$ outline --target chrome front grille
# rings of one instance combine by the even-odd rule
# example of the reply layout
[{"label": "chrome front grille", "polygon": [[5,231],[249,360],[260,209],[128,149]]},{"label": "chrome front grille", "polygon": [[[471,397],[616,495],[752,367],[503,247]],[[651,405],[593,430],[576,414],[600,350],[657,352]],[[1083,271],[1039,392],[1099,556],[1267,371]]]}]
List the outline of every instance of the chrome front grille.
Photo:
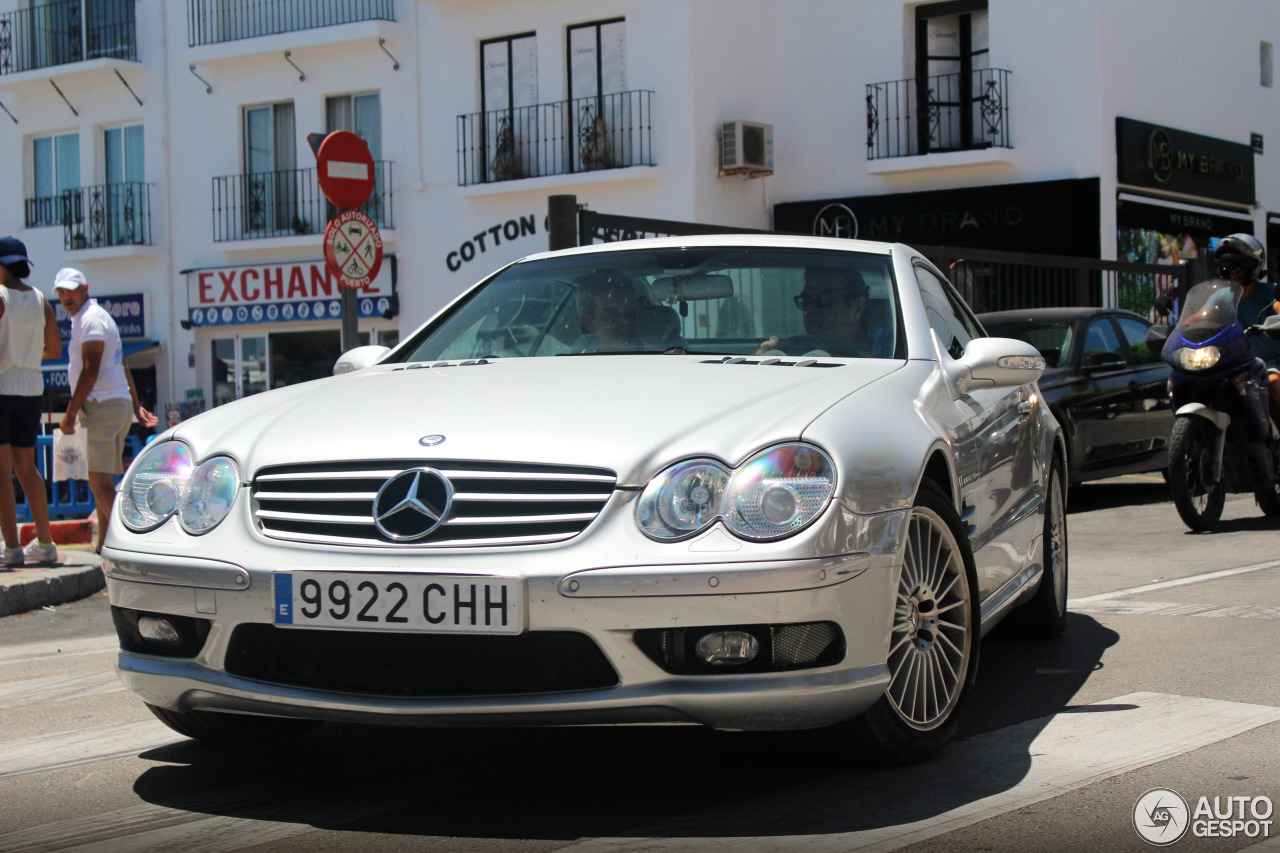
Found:
[{"label": "chrome front grille", "polygon": [[[602,469],[537,465],[430,460],[399,460],[284,466],[262,469],[252,482],[253,514],[263,534],[276,539],[327,544],[408,548],[519,545],[561,541],[579,534],[599,513],[615,488],[616,474]],[[409,542],[396,541],[383,534],[374,523],[374,500],[385,481],[406,470],[429,466],[444,475],[453,486],[452,502],[440,525],[425,537]]]}]

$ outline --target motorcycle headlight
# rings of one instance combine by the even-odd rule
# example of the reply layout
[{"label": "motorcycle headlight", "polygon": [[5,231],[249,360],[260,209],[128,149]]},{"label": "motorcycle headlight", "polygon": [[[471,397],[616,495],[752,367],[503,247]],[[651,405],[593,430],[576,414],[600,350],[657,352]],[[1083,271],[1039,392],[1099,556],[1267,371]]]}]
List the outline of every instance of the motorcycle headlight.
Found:
[{"label": "motorcycle headlight", "polygon": [[167,441],[148,447],[131,465],[120,486],[120,517],[127,528],[136,532],[151,530],[167,521],[178,509],[185,487],[194,467],[190,451],[186,445],[177,441]]},{"label": "motorcycle headlight", "polygon": [[194,535],[205,533],[217,526],[228,514],[235,499],[239,485],[238,467],[229,457],[215,457],[200,464],[190,475],[178,509],[180,523],[184,530]]},{"label": "motorcycle headlight", "polygon": [[1198,348],[1182,347],[1174,351],[1173,356],[1179,367],[1187,371],[1198,371],[1210,369],[1218,363],[1221,357],[1221,350],[1216,346],[1212,345]]},{"label": "motorcycle headlight", "polygon": [[643,492],[637,506],[637,522],[645,534],[660,541],[673,541],[698,533],[718,519],[737,537],[757,541],[780,538],[804,528],[822,513],[835,491],[834,465],[824,451],[806,444],[785,444],[758,453],[732,472],[715,460],[690,460],[674,465],[653,478]]}]

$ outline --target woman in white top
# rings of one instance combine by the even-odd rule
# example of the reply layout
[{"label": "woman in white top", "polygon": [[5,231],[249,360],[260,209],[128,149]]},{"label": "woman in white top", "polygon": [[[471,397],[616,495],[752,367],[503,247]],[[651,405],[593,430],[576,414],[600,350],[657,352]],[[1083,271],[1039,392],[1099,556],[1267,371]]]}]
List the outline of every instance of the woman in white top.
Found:
[{"label": "woman in white top", "polygon": [[[57,557],[50,527],[45,483],[38,470],[34,453],[43,407],[44,384],[41,359],[61,356],[62,346],[54,311],[41,292],[22,281],[30,274],[31,261],[27,258],[25,244],[12,237],[0,237],[0,533],[5,541],[0,563],[0,571],[24,565],[28,560],[34,563],[52,563]],[[35,525],[36,539],[25,552],[21,546],[16,519],[16,494],[10,484],[15,473],[24,492]]]}]

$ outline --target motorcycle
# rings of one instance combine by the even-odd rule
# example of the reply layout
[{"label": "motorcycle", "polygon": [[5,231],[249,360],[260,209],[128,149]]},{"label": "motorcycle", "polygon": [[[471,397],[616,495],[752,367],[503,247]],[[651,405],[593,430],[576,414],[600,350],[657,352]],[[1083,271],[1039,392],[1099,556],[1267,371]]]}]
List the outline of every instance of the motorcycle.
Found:
[{"label": "motorcycle", "polygon": [[1221,519],[1226,493],[1252,492],[1265,516],[1280,516],[1280,433],[1269,417],[1267,370],[1262,360],[1255,357],[1248,338],[1259,333],[1280,341],[1280,318],[1269,307],[1260,312],[1257,322],[1270,312],[1265,323],[1244,328],[1237,321],[1237,307],[1241,297],[1241,286],[1225,280],[1208,280],[1192,287],[1175,328],[1152,326],[1146,344],[1172,366],[1171,391],[1175,420],[1171,436],[1168,478],[1175,506],[1183,522],[1194,531],[1212,531]]}]

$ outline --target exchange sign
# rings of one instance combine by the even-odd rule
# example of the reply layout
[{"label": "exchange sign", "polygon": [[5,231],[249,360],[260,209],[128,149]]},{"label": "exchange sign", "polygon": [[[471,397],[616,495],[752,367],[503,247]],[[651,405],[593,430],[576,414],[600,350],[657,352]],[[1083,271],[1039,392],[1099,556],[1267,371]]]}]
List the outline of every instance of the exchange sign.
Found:
[{"label": "exchange sign", "polygon": [[340,213],[330,221],[325,233],[324,252],[327,267],[334,274],[340,286],[355,289],[366,287],[377,275],[383,258],[382,238],[374,221],[358,210],[347,210]]}]

